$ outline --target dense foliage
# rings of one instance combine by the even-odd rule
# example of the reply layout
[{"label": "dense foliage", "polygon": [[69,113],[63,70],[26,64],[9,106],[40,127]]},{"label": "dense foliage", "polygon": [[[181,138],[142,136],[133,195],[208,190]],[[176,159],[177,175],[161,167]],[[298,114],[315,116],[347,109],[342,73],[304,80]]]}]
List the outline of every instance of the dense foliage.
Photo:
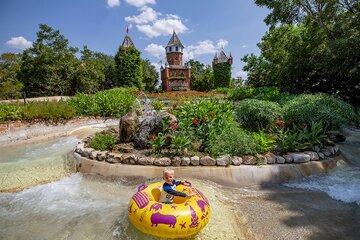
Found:
[{"label": "dense foliage", "polygon": [[350,125],[353,119],[355,119],[355,111],[351,105],[341,100],[325,94],[319,94],[313,95],[307,94],[303,94],[297,96],[288,102],[283,106],[284,118],[285,122],[288,123],[299,125],[299,126],[304,125],[310,126],[314,122],[321,122],[325,130],[339,130],[342,125]]},{"label": "dense foliage", "polygon": [[102,132],[100,133],[96,133],[94,137],[89,141],[88,145],[92,148],[96,150],[103,151],[108,150],[112,150],[115,145],[117,141],[116,137],[112,134],[108,132]]},{"label": "dense foliage", "polygon": [[249,83],[254,86],[277,86],[280,90],[298,94],[305,92],[322,92],[336,95],[357,106],[360,101],[360,70],[359,66],[360,40],[360,1],[335,0],[327,1],[317,0],[313,1],[303,0],[280,1],[256,0],[256,5],[268,7],[271,11],[265,20],[270,26],[270,30],[263,38],[259,46],[261,52],[260,56],[248,55],[243,58],[246,63],[243,69],[249,72],[248,77]]},{"label": "dense foliage", "polygon": [[19,98],[23,97],[19,93],[23,88],[23,83],[20,82],[17,77],[21,64],[21,54],[9,53],[3,53],[0,57],[0,99]]},{"label": "dense foliage", "polygon": [[159,74],[156,70],[155,66],[152,65],[148,59],[146,59],[142,61],[143,80],[143,82],[145,85],[145,91],[148,92],[154,92],[156,89],[157,83],[158,85]]},{"label": "dense foliage", "polygon": [[260,100],[254,99],[246,99],[238,103],[234,111],[235,113],[236,119],[240,124],[244,128],[250,131],[268,130],[275,125],[275,119],[282,119],[282,110],[280,105],[274,102]]},{"label": "dense foliage", "polygon": [[231,79],[231,65],[227,63],[219,63],[215,65],[214,65],[213,69],[214,83],[214,88],[227,87],[231,86],[230,85]]},{"label": "dense foliage", "polygon": [[191,87],[192,90],[203,91],[208,91],[214,88],[214,79],[212,69],[210,66],[206,66],[198,61],[191,59],[189,63],[191,67],[191,77],[190,81]]},{"label": "dense foliage", "polygon": [[55,102],[46,101],[44,102],[31,102],[25,105],[21,104],[0,104],[0,122],[21,120],[26,121],[42,121],[51,122],[55,123],[63,120],[67,120],[76,117],[76,112],[75,108],[69,105],[65,101]]},{"label": "dense foliage", "polygon": [[77,114],[81,115],[90,116],[116,117],[120,117],[124,115],[132,109],[134,105],[134,101],[136,97],[135,93],[137,92],[137,88],[114,88],[114,89],[98,92],[92,95],[82,94],[78,94],[73,98],[69,99],[69,105],[76,107]]},{"label": "dense foliage", "polygon": [[134,46],[126,47],[120,46],[118,51],[115,57],[116,69],[115,67],[116,74],[116,78],[115,82],[116,86],[125,87],[129,87],[133,86],[143,90],[145,84],[141,81],[143,80],[142,60],[140,57],[140,53]]}]

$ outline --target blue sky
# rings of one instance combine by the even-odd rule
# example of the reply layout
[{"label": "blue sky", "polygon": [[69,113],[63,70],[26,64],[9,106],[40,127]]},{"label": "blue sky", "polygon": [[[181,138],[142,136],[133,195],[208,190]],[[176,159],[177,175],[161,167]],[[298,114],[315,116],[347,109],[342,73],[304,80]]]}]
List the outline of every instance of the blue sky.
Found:
[{"label": "blue sky", "polygon": [[256,6],[253,0],[135,0],[0,0],[0,54],[6,52],[20,52],[36,40],[36,33],[39,29],[38,24],[44,23],[61,32],[68,39],[71,46],[82,49],[85,44],[91,50],[111,55],[115,55],[124,38],[127,26],[129,26],[129,33],[136,47],[142,52],[141,56],[148,59],[158,68],[161,59],[164,63],[165,52],[164,47],[168,42],[174,29],[185,47],[185,54],[184,59],[193,59],[210,65],[216,52],[220,51],[222,47],[227,55],[231,51],[234,61],[232,68],[233,77],[246,75],[241,71],[244,64],[240,59],[246,54],[254,53],[258,55],[259,51],[257,44],[268,29],[263,20],[270,10]]}]

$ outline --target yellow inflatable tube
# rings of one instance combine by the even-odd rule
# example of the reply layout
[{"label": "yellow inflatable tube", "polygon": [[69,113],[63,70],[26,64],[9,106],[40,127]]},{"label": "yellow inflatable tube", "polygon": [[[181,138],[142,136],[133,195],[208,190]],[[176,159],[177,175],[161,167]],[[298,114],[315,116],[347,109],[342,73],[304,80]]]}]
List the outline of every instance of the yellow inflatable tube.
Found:
[{"label": "yellow inflatable tube", "polygon": [[193,192],[194,196],[185,198],[175,196],[173,204],[165,204],[158,202],[161,193],[163,182],[157,182],[147,186],[145,185],[138,186],[138,192],[133,195],[128,205],[128,216],[131,223],[138,229],[143,232],[157,237],[166,238],[181,238],[190,236],[197,233],[206,226],[210,218],[210,204],[204,195],[198,190],[190,186],[178,185],[176,190],[182,192],[187,193]]}]

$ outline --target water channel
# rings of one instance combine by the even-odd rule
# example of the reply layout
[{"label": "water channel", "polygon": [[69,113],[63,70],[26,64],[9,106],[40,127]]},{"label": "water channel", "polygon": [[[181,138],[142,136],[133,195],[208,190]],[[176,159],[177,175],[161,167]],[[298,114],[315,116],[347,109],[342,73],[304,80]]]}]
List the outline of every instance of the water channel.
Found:
[{"label": "water channel", "polygon": [[[106,177],[76,173],[72,152],[78,140],[77,136],[68,136],[40,142],[4,147],[0,147],[0,163],[1,189],[14,190],[25,189],[15,192],[0,192],[0,239],[155,239],[137,231],[127,220],[127,204],[139,184],[144,182],[149,183],[161,179],[134,178]],[[284,185],[268,185],[237,188],[222,186],[212,182],[199,179],[190,179],[195,187],[201,189],[211,202],[212,216],[208,225],[197,235],[189,239],[331,239],[360,239],[360,169],[356,166],[349,167],[344,163],[336,170],[330,173],[291,182]]]}]

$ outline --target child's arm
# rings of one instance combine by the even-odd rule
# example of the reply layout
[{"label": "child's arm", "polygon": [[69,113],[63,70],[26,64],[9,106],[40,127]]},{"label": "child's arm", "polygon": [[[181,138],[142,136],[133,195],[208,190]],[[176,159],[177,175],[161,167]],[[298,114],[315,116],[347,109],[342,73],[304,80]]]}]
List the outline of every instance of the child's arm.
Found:
[{"label": "child's arm", "polygon": [[188,195],[182,192],[177,191],[172,189],[169,185],[167,185],[163,187],[163,190],[168,193],[175,196],[185,197],[189,196]]}]

